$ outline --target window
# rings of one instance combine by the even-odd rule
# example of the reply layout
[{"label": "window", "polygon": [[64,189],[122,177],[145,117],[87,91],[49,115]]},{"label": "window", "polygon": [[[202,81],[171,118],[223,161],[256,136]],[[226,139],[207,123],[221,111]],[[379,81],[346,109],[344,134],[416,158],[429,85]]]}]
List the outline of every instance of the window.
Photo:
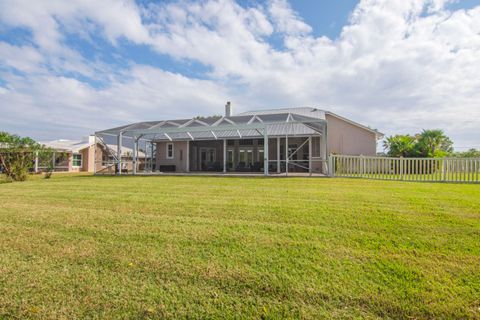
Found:
[{"label": "window", "polygon": [[246,151],[241,149],[240,151],[239,149],[239,161],[245,163],[246,163]]},{"label": "window", "polygon": [[239,149],[239,161],[245,163],[247,166],[252,164],[253,162],[253,152],[252,148],[244,147]]},{"label": "window", "polygon": [[233,168],[234,158],[234,149],[228,149],[227,152],[227,165],[229,169],[231,169]]},{"label": "window", "polygon": [[264,161],[264,149],[262,148],[258,148],[258,161]]},{"label": "window", "polygon": [[69,157],[70,156],[66,153],[56,153],[54,154],[55,158],[55,167],[68,167]]},{"label": "window", "polygon": [[214,165],[214,162],[216,162],[216,149],[214,148],[202,148],[204,147],[200,148],[200,164],[201,170],[212,170]]},{"label": "window", "polygon": [[82,155],[80,154],[73,154],[73,159],[72,166],[75,167],[81,167],[82,165]]},{"label": "window", "polygon": [[244,146],[248,146],[253,145],[253,139],[243,139],[239,141],[239,144]]},{"label": "window", "polygon": [[173,159],[174,157],[174,148],[173,143],[167,143],[166,146],[166,158],[169,159]]}]

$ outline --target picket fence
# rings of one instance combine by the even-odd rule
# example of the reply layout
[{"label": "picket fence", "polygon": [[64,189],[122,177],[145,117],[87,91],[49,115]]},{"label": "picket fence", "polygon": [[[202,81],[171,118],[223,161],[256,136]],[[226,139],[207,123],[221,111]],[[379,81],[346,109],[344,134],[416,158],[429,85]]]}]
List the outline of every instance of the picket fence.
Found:
[{"label": "picket fence", "polygon": [[336,155],[330,155],[329,160],[329,175],[336,177],[346,177],[388,180],[415,181],[442,182],[473,183],[480,183],[480,158],[405,158],[356,156]]}]

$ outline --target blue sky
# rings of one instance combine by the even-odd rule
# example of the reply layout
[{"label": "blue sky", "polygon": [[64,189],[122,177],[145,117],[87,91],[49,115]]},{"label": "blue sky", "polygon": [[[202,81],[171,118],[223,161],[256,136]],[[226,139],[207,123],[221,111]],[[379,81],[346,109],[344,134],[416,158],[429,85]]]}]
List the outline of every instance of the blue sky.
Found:
[{"label": "blue sky", "polygon": [[480,6],[480,0],[367,0],[361,1],[265,0],[141,1],[60,1],[0,0],[0,129],[40,139],[79,138],[95,131],[131,122],[222,113],[225,101],[230,100],[237,111],[276,107],[313,106],[333,111],[390,135],[397,133],[414,133],[426,128],[441,128],[454,139],[456,148],[480,147]]},{"label": "blue sky", "polygon": [[336,1],[321,0],[317,1],[311,0],[296,0],[291,2],[292,8],[299,13],[303,20],[313,28],[313,34],[316,36],[320,36],[324,35],[332,39],[336,38],[339,36],[342,29],[348,22],[350,15],[355,8],[359,1],[346,0]]}]

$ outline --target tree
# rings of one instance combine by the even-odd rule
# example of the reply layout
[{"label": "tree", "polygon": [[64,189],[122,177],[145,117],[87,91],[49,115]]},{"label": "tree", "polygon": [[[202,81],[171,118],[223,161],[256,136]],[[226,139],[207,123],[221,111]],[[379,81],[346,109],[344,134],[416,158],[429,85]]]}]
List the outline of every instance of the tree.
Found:
[{"label": "tree", "polygon": [[442,130],[436,129],[424,130],[421,133],[414,136],[408,135],[396,135],[387,137],[383,144],[385,150],[388,150],[387,155],[393,157],[445,157],[453,152],[453,142],[446,136]]},{"label": "tree", "polygon": [[443,130],[435,129],[430,130],[423,130],[422,133],[417,136],[417,149],[420,156],[425,157],[443,157],[453,152],[453,142],[444,134]]},{"label": "tree", "polygon": [[415,137],[408,135],[396,135],[394,136],[387,137],[383,144],[384,149],[388,150],[387,154],[392,157],[410,157],[414,155],[414,151],[416,143]]},{"label": "tree", "polygon": [[480,158],[480,150],[477,150],[473,148],[467,151],[463,152],[456,152],[451,156],[458,158]]},{"label": "tree", "polygon": [[0,162],[3,172],[9,181],[22,181],[26,180],[28,173],[34,166],[35,157],[38,157],[41,161],[45,159],[51,159],[52,154],[52,150],[41,145],[32,139],[27,137],[23,137],[5,132],[0,132]]}]

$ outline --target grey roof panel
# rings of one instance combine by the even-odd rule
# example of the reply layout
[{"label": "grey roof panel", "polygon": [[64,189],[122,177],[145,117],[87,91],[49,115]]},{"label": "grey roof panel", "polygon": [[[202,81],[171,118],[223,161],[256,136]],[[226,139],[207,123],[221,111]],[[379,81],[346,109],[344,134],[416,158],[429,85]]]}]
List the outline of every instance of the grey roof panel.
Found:
[{"label": "grey roof panel", "polygon": [[203,122],[209,124],[207,125],[211,125],[218,121],[221,117],[216,116],[212,116],[210,117],[201,118],[197,119]]},{"label": "grey roof panel", "polygon": [[263,110],[249,111],[238,114],[241,115],[266,115],[270,114],[289,113],[320,119],[325,119],[325,111],[323,110],[311,107],[298,107],[294,108],[271,109]]},{"label": "grey roof panel", "polygon": [[261,119],[264,122],[283,122],[287,121],[289,113],[277,113],[277,114],[273,114],[257,115],[257,117]]},{"label": "grey roof panel", "polygon": [[294,135],[309,135],[314,134],[319,132],[314,130],[310,128],[309,128],[302,124],[297,123],[293,123],[289,124],[285,123],[287,124],[274,124],[270,125],[267,127],[267,131],[268,135],[273,136]]},{"label": "grey roof panel", "polygon": [[247,123],[251,120],[252,116],[250,115],[242,116],[237,115],[237,116],[224,117],[232,121],[236,124],[245,124]]},{"label": "grey roof panel", "polygon": [[[148,138],[156,140],[182,139],[205,139],[220,138],[239,137],[239,132],[242,137],[262,137],[263,133],[254,128],[250,129],[247,127],[251,124],[257,126],[261,124],[266,126],[268,135],[272,136],[295,135],[306,135],[321,132],[322,124],[317,122],[324,120],[325,114],[323,111],[312,108],[292,108],[288,109],[266,110],[246,113],[229,117],[214,117],[186,119],[141,122],[96,132],[99,134],[105,133],[118,135],[122,131],[124,136],[131,137],[134,135],[142,134],[144,138]],[[217,126],[224,126],[224,131],[216,130]],[[196,128],[189,133],[185,132],[187,128]],[[168,129],[169,133],[162,132],[162,129]],[[232,127],[232,130],[225,130],[225,127]],[[176,128],[179,128],[179,132],[171,131]],[[238,126],[238,131],[234,126]],[[213,130],[216,134],[211,134]],[[202,127],[205,127],[204,132]]]}]

